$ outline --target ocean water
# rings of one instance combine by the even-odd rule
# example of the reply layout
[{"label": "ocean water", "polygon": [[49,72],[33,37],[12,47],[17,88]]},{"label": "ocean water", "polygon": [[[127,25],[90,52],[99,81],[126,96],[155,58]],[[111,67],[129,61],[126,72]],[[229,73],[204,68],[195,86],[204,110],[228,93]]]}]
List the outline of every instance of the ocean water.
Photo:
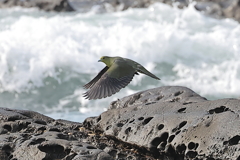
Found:
[{"label": "ocean water", "polygon": [[[0,10],[0,106],[15,109],[24,109],[36,111],[57,119],[64,119],[81,122],[88,116],[97,116],[108,108],[111,102],[128,95],[151,88],[169,85],[177,85],[186,86],[210,100],[229,97],[236,98],[240,97],[240,24],[232,19],[226,19],[218,20],[207,17],[195,10],[193,4],[182,10],[163,4],[154,4],[148,8],[142,9],[131,9],[121,12],[111,12],[98,15],[94,10],[87,13],[63,13],[45,12],[34,9],[13,8]],[[161,78],[161,82],[144,75],[135,76],[134,80],[125,88],[118,93],[108,98],[90,101],[83,98],[82,94],[87,91],[81,87],[91,80],[105,65],[98,62],[99,58],[104,55],[113,56],[120,56],[132,59],[140,63],[157,76]]]}]

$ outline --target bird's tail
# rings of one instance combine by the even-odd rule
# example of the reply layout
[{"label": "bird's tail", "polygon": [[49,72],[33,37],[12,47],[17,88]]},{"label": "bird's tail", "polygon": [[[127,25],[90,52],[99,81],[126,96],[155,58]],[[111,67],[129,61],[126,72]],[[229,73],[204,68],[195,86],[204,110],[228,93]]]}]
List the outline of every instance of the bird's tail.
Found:
[{"label": "bird's tail", "polygon": [[142,67],[137,69],[138,72],[142,73],[151,77],[155,79],[160,80],[160,78],[159,78],[150,72],[142,66]]}]

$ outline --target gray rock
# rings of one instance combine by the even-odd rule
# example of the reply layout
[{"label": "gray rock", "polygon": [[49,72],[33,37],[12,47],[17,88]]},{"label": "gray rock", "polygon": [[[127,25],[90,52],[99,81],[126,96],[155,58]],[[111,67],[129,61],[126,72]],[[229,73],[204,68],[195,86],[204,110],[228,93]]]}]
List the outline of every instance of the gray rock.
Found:
[{"label": "gray rock", "polygon": [[67,0],[0,0],[0,8],[7,8],[12,7],[19,6],[27,8],[34,7],[38,8],[42,10],[49,11],[55,11],[59,12],[64,11],[73,11],[73,9],[69,4]]},{"label": "gray rock", "polygon": [[55,120],[51,118],[38,113],[32,111],[16,110],[12,110],[4,108],[0,108],[0,142],[0,160],[6,160],[10,159],[15,160],[34,160],[47,159],[51,160],[55,159],[76,160],[109,160],[113,159],[111,156],[101,149],[97,148],[92,144],[96,142],[90,139],[92,138],[89,133],[90,131],[85,130],[82,124],[78,123],[61,120]]},{"label": "gray rock", "polygon": [[151,4],[152,4],[151,0],[103,0],[69,0],[69,3],[74,10],[81,12],[87,12],[93,10],[98,13],[112,12],[116,11],[120,11],[125,10],[129,8],[143,8],[147,7]]},{"label": "gray rock", "polygon": [[101,150],[89,144],[79,141],[73,139],[69,139],[70,137],[61,133],[52,131],[53,132],[46,132],[40,135],[35,135],[21,143],[21,146],[17,146],[16,150],[13,153],[13,158],[15,158],[19,160],[24,160],[29,159],[33,160],[46,159],[72,159],[76,160],[85,159],[99,160],[106,159],[104,160],[112,159],[108,154]]},{"label": "gray rock", "polygon": [[204,101],[207,99],[205,98],[200,96],[191,90],[185,87],[177,86],[173,87],[169,86],[165,86],[165,87],[156,88],[147,90],[145,91],[139,92],[130,96],[125,97],[120,100],[119,100],[112,102],[109,108],[111,109],[116,108],[123,108],[136,105],[146,105],[153,104],[157,102],[179,102],[185,104],[194,103]]},{"label": "gray rock", "polygon": [[206,14],[207,15],[208,15],[215,18],[219,18],[223,17],[223,14],[221,6],[217,3],[211,2],[198,2],[195,6],[196,9]]},{"label": "gray rock", "polygon": [[99,116],[87,118],[83,123],[79,123],[62,120],[56,120],[33,111],[15,110],[0,108],[0,160],[28,160],[48,159],[81,160],[86,159],[99,160],[124,159],[145,160],[164,159],[177,160],[198,159],[215,160],[219,159],[230,160],[240,160],[240,99],[224,99],[209,101],[187,88],[178,86],[165,86],[140,92],[113,102],[110,105],[110,109]]},{"label": "gray rock", "polygon": [[230,1],[233,2],[228,4],[230,5],[225,5],[227,6],[223,8],[223,16],[227,18],[232,18],[238,21],[239,23],[240,21],[240,0],[234,0]]},{"label": "gray rock", "polygon": [[221,0],[217,1],[198,1],[195,7],[197,10],[201,11],[207,15],[217,18],[232,18],[240,22],[240,0]]},{"label": "gray rock", "polygon": [[84,124],[94,130],[101,130],[106,136],[113,137],[123,142],[143,149],[145,153],[151,154],[154,158],[166,158],[179,160],[186,159],[228,159],[235,160],[240,158],[240,99],[224,99],[209,101],[193,92],[189,89],[184,87],[160,87],[158,88],[152,89],[134,94],[119,100],[112,103],[109,110],[101,114],[99,117],[88,119],[87,118]]},{"label": "gray rock", "polygon": [[50,122],[54,120],[54,119],[51,118],[46,116],[33,111],[21,110],[17,110],[5,108],[0,108],[0,120],[5,121],[11,121],[27,119],[35,119],[35,120],[37,119],[41,121],[43,121]]}]

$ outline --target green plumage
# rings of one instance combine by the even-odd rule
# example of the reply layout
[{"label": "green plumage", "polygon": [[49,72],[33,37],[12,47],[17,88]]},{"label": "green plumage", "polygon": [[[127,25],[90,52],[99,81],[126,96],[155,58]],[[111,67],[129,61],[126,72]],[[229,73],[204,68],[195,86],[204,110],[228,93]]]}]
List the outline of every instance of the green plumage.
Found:
[{"label": "green plumage", "polygon": [[133,78],[135,74],[138,74],[138,72],[145,74],[155,79],[160,80],[160,79],[143,67],[143,66],[136,62],[126,58],[116,57],[112,57],[104,56],[100,58],[99,62],[104,62],[107,66],[101,70],[95,78],[85,85],[84,84],[84,88],[89,89],[85,94],[84,92],[84,97],[86,97],[86,99],[99,99],[108,97],[114,94],[129,84]]}]

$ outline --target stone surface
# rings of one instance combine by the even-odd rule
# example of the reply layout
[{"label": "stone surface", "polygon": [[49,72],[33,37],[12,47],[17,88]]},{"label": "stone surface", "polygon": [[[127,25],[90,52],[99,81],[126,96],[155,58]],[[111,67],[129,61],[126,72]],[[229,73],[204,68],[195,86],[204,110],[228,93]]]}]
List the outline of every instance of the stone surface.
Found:
[{"label": "stone surface", "polygon": [[61,159],[66,160],[102,160],[125,159],[138,159],[147,160],[155,159],[150,156],[148,159],[146,153],[141,153],[139,149],[127,144],[121,142],[112,137],[105,136],[103,133],[97,130],[89,130],[85,126],[81,123],[72,122],[64,120],[56,120],[38,113],[31,111],[19,110],[15,110],[4,108],[0,108],[0,160],[41,160],[39,159],[48,160],[57,160]]},{"label": "stone surface", "polygon": [[184,87],[160,87],[158,88],[152,89],[134,94],[112,103],[110,107],[111,109],[103,113],[98,117],[85,121],[85,124],[93,124],[88,126],[93,130],[100,130],[106,135],[117,139],[123,142],[143,148],[148,151],[155,158],[163,159],[167,157],[167,158],[179,160],[186,159],[228,159],[235,160],[240,159],[240,99],[225,99],[209,101],[193,92],[189,89]]},{"label": "stone surface", "polygon": [[15,110],[0,107],[0,160],[37,160],[41,159],[48,160],[55,160],[59,159],[68,160],[109,160],[113,159],[122,160],[188,160],[192,159],[197,160],[240,160],[240,99],[223,99],[211,101],[207,100],[186,87],[174,86],[165,86],[144,91],[125,97],[111,103],[108,111],[104,112],[99,117],[89,117],[83,123],[79,123],[62,120],[56,120],[33,111]]},{"label": "stone surface", "polygon": [[87,143],[90,138],[90,132],[86,131],[81,123],[70,122],[62,120],[56,120],[35,112],[31,111],[16,110],[12,110],[4,108],[0,108],[0,122],[1,120],[0,129],[0,160],[7,160],[9,159],[14,160],[42,160],[40,159],[49,160],[54,160],[58,159],[73,160],[87,159],[92,160],[110,160],[113,158],[101,149],[98,148],[93,145],[89,143]]}]

